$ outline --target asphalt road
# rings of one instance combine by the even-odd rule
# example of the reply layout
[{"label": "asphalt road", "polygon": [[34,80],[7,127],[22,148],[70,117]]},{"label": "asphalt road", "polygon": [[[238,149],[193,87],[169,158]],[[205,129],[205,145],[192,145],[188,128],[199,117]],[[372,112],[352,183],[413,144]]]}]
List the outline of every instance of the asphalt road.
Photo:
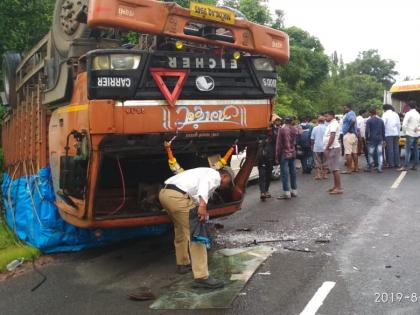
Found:
[{"label": "asphalt road", "polygon": [[[217,220],[225,226],[218,232],[217,241],[220,247],[239,247],[253,240],[270,240],[284,237],[297,239],[294,243],[272,244],[277,250],[260,268],[228,310],[188,311],[149,311],[150,302],[136,302],[128,300],[126,294],[139,287],[150,287],[156,295],[160,294],[177,279],[170,236],[130,242],[63,256],[41,269],[49,279],[35,292],[29,291],[41,278],[35,271],[0,283],[0,314],[197,314],[300,314],[308,305],[309,301],[323,303],[315,314],[420,314],[420,227],[419,187],[420,172],[409,171],[398,187],[391,188],[400,174],[390,169],[381,174],[365,174],[343,175],[345,193],[341,196],[329,196],[326,192],[330,185],[329,181],[315,182],[310,176],[299,175],[299,197],[289,201],[271,200],[261,203],[257,185],[251,185],[242,211],[230,217]],[[274,196],[280,194],[280,182],[272,182],[272,192]],[[332,290],[320,289],[323,284],[333,282]],[[294,249],[310,249],[311,253],[288,250],[284,246]],[[251,228],[249,232],[235,232],[239,228]]]}]

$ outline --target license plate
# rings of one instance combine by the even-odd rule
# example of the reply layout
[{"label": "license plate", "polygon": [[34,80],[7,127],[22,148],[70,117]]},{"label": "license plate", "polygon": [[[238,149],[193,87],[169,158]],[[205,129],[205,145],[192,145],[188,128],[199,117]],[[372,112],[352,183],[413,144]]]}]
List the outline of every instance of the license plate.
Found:
[{"label": "license plate", "polygon": [[235,13],[229,10],[208,5],[194,2],[191,2],[190,7],[190,14],[191,16],[207,20],[229,24],[235,24]]}]

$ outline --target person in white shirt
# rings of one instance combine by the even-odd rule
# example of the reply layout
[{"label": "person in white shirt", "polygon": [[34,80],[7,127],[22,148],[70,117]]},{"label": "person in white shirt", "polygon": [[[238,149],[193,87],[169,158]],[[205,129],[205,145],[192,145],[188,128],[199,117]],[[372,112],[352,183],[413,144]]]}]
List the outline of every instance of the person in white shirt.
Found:
[{"label": "person in white shirt", "polygon": [[328,190],[329,194],[335,195],[342,194],[343,190],[341,185],[340,170],[339,163],[340,165],[340,156],[341,146],[339,141],[340,135],[340,128],[339,124],[335,118],[335,113],[332,111],[328,111],[325,116],[326,120],[328,123],[327,129],[324,138],[324,154],[327,160],[328,165],[329,169],[333,174],[334,178],[334,187]]},{"label": "person in white shirt", "polygon": [[420,134],[420,115],[416,109],[416,102],[411,100],[408,104],[411,109],[405,114],[402,126],[402,129],[406,136],[405,155],[405,159],[404,166],[397,170],[402,171],[407,171],[411,157],[411,149],[413,146],[414,154],[414,164],[412,168],[413,170],[417,170],[417,166],[419,162],[418,141]]},{"label": "person in white shirt", "polygon": [[357,120],[358,138],[359,138],[358,145],[358,153],[359,157],[363,152],[365,154],[366,162],[368,162],[368,153],[366,139],[366,123],[368,115],[367,109],[363,109],[359,111],[359,116],[357,116]]},{"label": "person in white shirt", "polygon": [[400,166],[399,137],[400,139],[401,122],[398,114],[394,110],[393,106],[386,103],[383,107],[384,113],[382,117],[385,127],[386,154],[388,167],[393,168],[399,168]]},{"label": "person in white shirt", "polygon": [[159,198],[161,204],[168,213],[174,224],[175,236],[174,246],[175,245],[177,268],[177,272],[181,274],[188,273],[192,268],[194,279],[193,286],[196,287],[212,289],[223,287],[224,283],[210,276],[208,271],[207,252],[205,244],[196,242],[191,242],[189,222],[190,211],[198,207],[198,219],[205,222],[207,215],[207,204],[209,199],[217,188],[226,189],[232,186],[234,176],[233,172],[228,166],[217,171],[211,168],[197,168],[188,170],[178,174],[166,180],[164,188],[160,191]]}]

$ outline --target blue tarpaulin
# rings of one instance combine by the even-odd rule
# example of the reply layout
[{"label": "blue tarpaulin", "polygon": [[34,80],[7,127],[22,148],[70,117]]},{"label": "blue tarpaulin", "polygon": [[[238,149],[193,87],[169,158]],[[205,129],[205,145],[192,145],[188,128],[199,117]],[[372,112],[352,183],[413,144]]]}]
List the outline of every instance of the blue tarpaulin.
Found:
[{"label": "blue tarpaulin", "polygon": [[55,197],[53,189],[51,175],[49,167],[40,170],[38,174],[34,175],[21,177],[12,181],[8,174],[4,174],[2,189],[4,197],[6,218],[7,223],[20,239],[39,249],[45,253],[53,253],[67,251],[78,251],[83,249],[102,245],[113,242],[144,236],[157,235],[162,234],[168,230],[168,225],[148,226],[135,228],[115,229],[103,229],[99,236],[93,229],[84,229],[78,228],[64,221],[59,214],[58,210],[54,203]]}]

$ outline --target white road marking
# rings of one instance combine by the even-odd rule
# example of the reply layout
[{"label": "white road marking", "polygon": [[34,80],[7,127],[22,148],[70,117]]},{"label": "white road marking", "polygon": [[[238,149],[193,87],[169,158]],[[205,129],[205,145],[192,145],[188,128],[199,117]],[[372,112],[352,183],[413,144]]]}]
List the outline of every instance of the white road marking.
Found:
[{"label": "white road marking", "polygon": [[399,176],[391,187],[391,189],[397,189],[407,174],[407,171],[402,171],[404,172],[401,172],[400,176]]},{"label": "white road marking", "polygon": [[323,304],[324,301],[330,292],[334,287],[336,283],[334,282],[328,281],[323,283],[323,284],[317,291],[313,297],[306,306],[304,310],[299,314],[301,315],[315,315],[318,310]]}]

